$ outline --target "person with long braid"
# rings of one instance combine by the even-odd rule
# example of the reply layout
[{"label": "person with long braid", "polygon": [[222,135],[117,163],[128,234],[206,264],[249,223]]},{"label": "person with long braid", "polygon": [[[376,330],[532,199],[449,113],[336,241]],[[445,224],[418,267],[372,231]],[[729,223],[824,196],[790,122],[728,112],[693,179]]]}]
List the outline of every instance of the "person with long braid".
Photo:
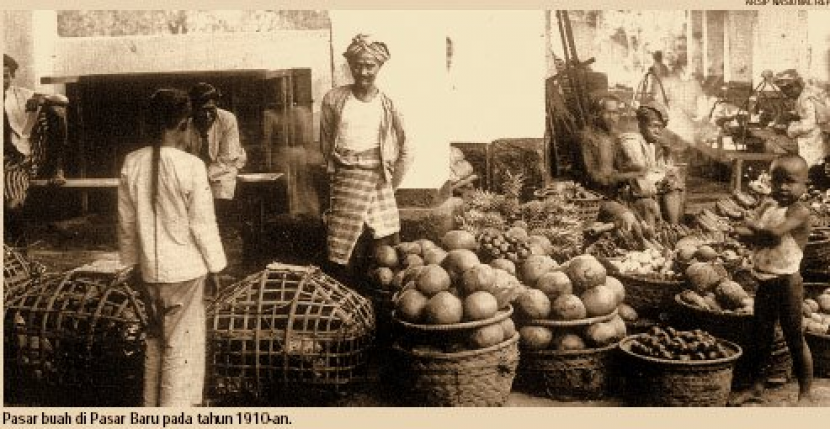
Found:
[{"label": "person with long braid", "polygon": [[213,199],[204,161],[184,150],[191,108],[188,95],[181,90],[161,89],[152,94],[147,111],[146,126],[151,144],[128,154],[122,168],[118,193],[118,231],[120,258],[123,264],[135,267],[140,277],[137,282],[148,314],[145,366],[144,406],[185,407],[201,405],[205,373],[206,344],[205,285],[218,287],[218,273],[226,267],[227,261],[220,239],[213,206]]}]

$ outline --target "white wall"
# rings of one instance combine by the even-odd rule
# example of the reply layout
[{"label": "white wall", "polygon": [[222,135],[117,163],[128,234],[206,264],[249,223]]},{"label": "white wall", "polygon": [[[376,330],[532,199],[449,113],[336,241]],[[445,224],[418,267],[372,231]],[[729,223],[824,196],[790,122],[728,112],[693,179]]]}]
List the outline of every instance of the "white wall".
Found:
[{"label": "white wall", "polygon": [[450,75],[451,83],[451,105],[453,109],[451,132],[451,141],[472,142],[487,142],[500,138],[541,138],[544,134],[545,115],[544,82],[547,74],[545,20],[544,10],[525,11],[445,11],[448,24],[448,36],[453,40],[454,54]]}]

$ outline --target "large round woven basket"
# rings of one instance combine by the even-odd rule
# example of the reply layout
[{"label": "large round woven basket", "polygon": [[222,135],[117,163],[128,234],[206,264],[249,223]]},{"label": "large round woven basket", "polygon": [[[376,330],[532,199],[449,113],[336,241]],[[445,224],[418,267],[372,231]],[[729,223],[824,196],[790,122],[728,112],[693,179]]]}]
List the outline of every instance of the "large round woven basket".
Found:
[{"label": "large round woven basket", "polygon": [[375,317],[371,302],[326,274],[317,267],[272,263],[264,269],[222,290],[207,309],[208,327],[208,394],[213,402],[232,401],[243,398],[269,403],[289,391],[315,390],[323,392],[336,392],[352,383],[367,379],[368,357],[374,341]]},{"label": "large round woven basket", "polygon": [[682,291],[686,287],[686,283],[681,280],[666,280],[635,274],[618,273],[614,275],[625,287],[626,295],[625,302],[636,310],[639,314],[649,316],[656,316],[662,311],[669,309],[673,304],[674,296]]},{"label": "large round woven basket", "polygon": [[812,356],[814,368],[814,375],[819,377],[830,378],[830,335],[825,335],[808,332],[804,334],[806,341],[810,349]]},{"label": "large round woven basket", "polygon": [[403,402],[411,406],[422,406],[491,407],[504,405],[511,390],[519,362],[518,333],[511,338],[497,345],[483,349],[453,353],[436,353],[405,349],[397,345],[393,346],[394,357],[392,364],[399,375],[396,379],[396,388]]},{"label": "large round woven basket", "polygon": [[722,407],[726,405],[731,391],[734,364],[742,354],[741,348],[736,344],[723,340],[718,341],[735,353],[731,357],[721,359],[701,361],[680,361],[660,359],[639,355],[630,351],[631,343],[642,334],[626,337],[619,345],[623,357],[620,365],[625,365],[626,387],[626,398],[633,406],[646,406]]},{"label": "large round woven basket", "polygon": [[45,271],[45,267],[41,264],[30,261],[21,250],[5,245],[4,243],[3,264],[3,299],[4,307],[15,298],[30,288],[35,286],[41,276]]},{"label": "large round woven basket", "polygon": [[804,255],[802,261],[802,268],[807,270],[812,269],[826,270],[829,265],[830,267],[830,228],[818,228],[813,231],[821,231],[824,237],[816,240],[812,240],[808,241],[804,249]]},{"label": "large round woven basket", "polygon": [[609,395],[617,375],[617,343],[605,347],[593,349],[562,351],[556,350],[522,351],[522,355],[517,382],[530,392],[546,394],[549,398],[557,400],[589,400],[600,399]]},{"label": "large round woven basket", "polygon": [[107,268],[105,260],[102,264],[92,264],[59,274],[46,274],[38,286],[26,290],[4,305],[4,393],[7,402],[34,406],[118,406],[123,407],[140,405],[143,386],[144,344],[147,317],[139,293],[128,284],[133,269],[115,264]]},{"label": "large round woven basket", "polygon": [[[733,380],[733,386],[746,386],[752,382],[751,365],[752,353],[754,353],[753,342],[753,316],[749,314],[740,314],[708,311],[691,305],[676,296],[672,316],[673,325],[679,329],[701,329],[719,338],[738,344],[744,351],[743,355],[736,363]],[[792,359],[781,329],[780,325],[776,324],[772,348],[772,355],[764,371],[767,378],[790,379],[792,371]]]}]

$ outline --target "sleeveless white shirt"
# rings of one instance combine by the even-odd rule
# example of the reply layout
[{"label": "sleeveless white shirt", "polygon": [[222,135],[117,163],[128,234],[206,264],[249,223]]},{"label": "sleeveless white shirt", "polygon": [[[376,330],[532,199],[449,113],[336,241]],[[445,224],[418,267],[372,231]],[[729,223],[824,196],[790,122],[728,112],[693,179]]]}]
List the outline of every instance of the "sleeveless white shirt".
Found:
[{"label": "sleeveless white shirt", "polygon": [[380,147],[380,128],[383,111],[380,97],[376,95],[371,101],[363,102],[350,93],[344,105],[336,138],[336,146],[340,148],[358,152]]}]

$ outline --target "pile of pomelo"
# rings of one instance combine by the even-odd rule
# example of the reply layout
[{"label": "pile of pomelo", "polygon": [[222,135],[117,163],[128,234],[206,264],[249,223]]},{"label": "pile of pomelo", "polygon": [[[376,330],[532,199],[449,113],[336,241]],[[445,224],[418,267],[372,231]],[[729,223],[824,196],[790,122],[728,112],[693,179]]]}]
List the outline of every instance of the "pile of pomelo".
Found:
[{"label": "pile of pomelo", "polygon": [[[595,257],[588,255],[578,256],[560,265],[547,256],[531,255],[521,268],[521,277],[528,288],[515,299],[515,316],[520,324],[521,345],[528,350],[556,349],[561,350],[576,350],[595,347],[603,347],[617,342],[626,335],[625,317],[632,321],[636,319],[636,313],[624,303],[625,289],[617,279],[607,275],[606,269]],[[566,328],[555,328],[556,324],[544,323],[548,321],[575,322],[597,318],[603,321]],[[616,315],[609,317],[616,311]]]},{"label": "pile of pomelo", "polygon": [[448,253],[432,241],[424,239],[411,242],[403,242],[393,247],[388,245],[380,246],[374,250],[373,263],[369,273],[370,278],[377,289],[393,292],[398,291],[405,285],[404,278],[413,275],[416,268],[433,264],[440,264]]},{"label": "pile of pomelo", "polygon": [[[462,329],[463,334],[456,332],[449,336],[434,331],[432,344],[453,351],[490,347],[511,338],[516,332],[511,319],[502,317],[500,321],[495,320],[500,311],[506,310],[521,290],[522,286],[514,274],[496,265],[483,264],[472,249],[475,238],[451,230],[442,240],[443,245],[449,248],[440,259],[421,265],[410,265],[394,276],[393,284],[399,282],[403,285],[394,298],[395,318],[410,325],[426,325],[447,327],[446,332],[451,332],[454,325],[478,321],[474,329]],[[491,319],[494,323],[485,323]]]},{"label": "pile of pomelo", "polygon": [[830,286],[820,294],[812,298],[805,299],[802,307],[803,311],[804,321],[803,325],[805,330],[811,333],[823,335],[830,335]]}]

